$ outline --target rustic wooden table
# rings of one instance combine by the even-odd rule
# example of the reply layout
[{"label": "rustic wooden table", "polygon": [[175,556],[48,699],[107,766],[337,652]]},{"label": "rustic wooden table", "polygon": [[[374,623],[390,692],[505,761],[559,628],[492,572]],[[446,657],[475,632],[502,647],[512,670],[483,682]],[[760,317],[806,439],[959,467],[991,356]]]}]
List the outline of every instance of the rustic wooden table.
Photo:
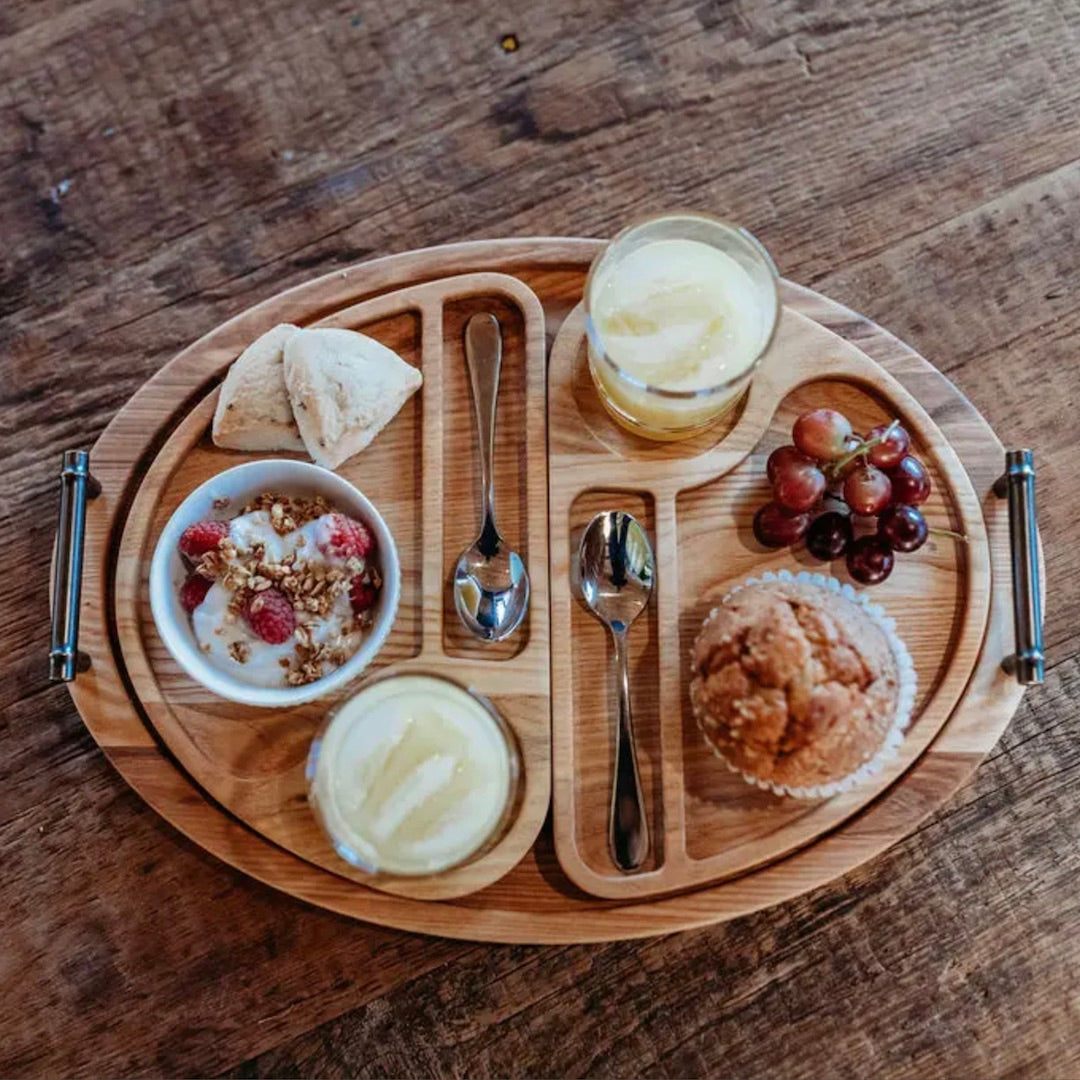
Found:
[{"label": "rustic wooden table", "polygon": [[[1080,306],[1075,265],[1080,213],[1080,10],[1074,0],[1015,0],[625,3],[497,5],[469,2],[291,0],[7,0],[0,11],[0,343],[4,492],[0,720],[0,1074],[398,1075],[1075,1076],[1080,1071],[1077,802],[1080,566],[1075,542]],[[107,765],[63,690],[46,683],[47,578],[60,450],[90,444],[127,397],[174,352],[231,314],[291,284],[373,255],[460,239],[527,234],[607,235],[632,216],[676,204],[716,210],[753,228],[787,274],[863,312],[911,343],[958,383],[1009,445],[1036,447],[1049,588],[1047,685],[1029,694],[1000,746],[961,795],[887,855],[806,898],[721,927],[642,943],[562,948],[488,947],[428,939],[352,923],[269,891],[203,854],[156,817]]]}]

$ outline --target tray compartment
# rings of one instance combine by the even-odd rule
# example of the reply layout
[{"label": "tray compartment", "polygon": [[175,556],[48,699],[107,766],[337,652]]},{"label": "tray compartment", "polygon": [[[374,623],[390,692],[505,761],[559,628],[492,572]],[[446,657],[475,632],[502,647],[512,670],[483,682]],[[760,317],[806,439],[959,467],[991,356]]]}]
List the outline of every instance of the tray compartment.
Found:
[{"label": "tray compartment", "polygon": [[[658,572],[651,610],[658,637],[655,652],[642,659],[655,665],[655,672],[635,671],[646,710],[656,709],[658,730],[639,730],[640,750],[649,763],[654,851],[650,864],[631,876],[617,871],[605,847],[607,804],[598,796],[611,782],[611,749],[598,733],[610,729],[611,703],[594,688],[584,696],[576,686],[595,663],[590,627],[569,577],[554,577],[553,654],[556,851],[566,872],[582,890],[607,898],[662,894],[741,874],[789,855],[845,822],[900,776],[944,725],[975,665],[986,624],[989,589],[989,555],[983,517],[971,484],[944,437],[918,403],[865,354],[809,320],[786,310],[776,342],[741,407],[718,428],[684,444],[649,444],[622,431],[604,413],[588,375],[580,310],[568,319],[553,351],[549,382],[552,556],[572,567],[577,548],[558,522],[569,506],[573,525],[583,493],[605,485],[608,508],[648,504]],[[826,405],[842,410],[860,432],[897,416],[913,436],[913,449],[929,468],[934,490],[924,509],[930,524],[968,532],[968,545],[934,537],[917,553],[899,557],[891,578],[870,593],[896,620],[915,662],[920,685],[914,720],[899,759],[876,779],[831,800],[810,803],[776,798],[745,783],[712,754],[698,731],[689,703],[690,647],[704,618],[734,584],[768,569],[812,570],[850,581],[842,562],[824,567],[802,550],[765,550],[752,538],[752,514],[770,497],[764,462],[774,447],[790,442],[791,425],[800,412]],[[569,678],[575,692],[562,690]]]},{"label": "tray compartment", "polygon": [[[770,496],[764,465],[771,450],[790,441],[791,425],[800,413],[828,405],[845,413],[859,432],[892,420],[896,410],[862,387],[833,380],[821,380],[799,387],[781,402],[766,434],[748,457],[725,477],[679,494],[677,501],[679,551],[681,670],[686,854],[693,861],[707,861],[726,851],[731,872],[738,872],[741,858],[757,859],[752,845],[772,834],[792,834],[797,820],[819,810],[817,804],[781,799],[753,788],[723,766],[706,748],[689,704],[690,651],[703,619],[734,584],[767,570],[807,570],[850,582],[843,560],[823,565],[802,549],[767,552],[754,541],[751,526],[754,513]],[[897,620],[898,631],[910,650],[920,679],[914,715],[921,719],[950,665],[950,645],[960,633],[966,605],[966,552],[951,539],[932,537],[920,551],[898,558],[889,581],[873,588],[870,596]],[[927,447],[917,441],[912,450],[926,462],[934,487],[923,509],[932,527],[955,527],[942,476]],[[717,553],[710,553],[709,536],[731,534],[733,529],[738,540]]]},{"label": "tray compartment", "polygon": [[530,533],[526,441],[519,436],[526,430],[529,399],[523,317],[519,308],[501,297],[476,296],[448,303],[443,310],[443,410],[454,422],[444,424],[442,460],[453,465],[443,471],[443,627],[442,648],[446,655],[494,661],[515,657],[529,642],[529,621],[508,639],[493,643],[480,642],[465,629],[457,615],[452,594],[452,577],[459,555],[476,538],[480,522],[480,469],[474,413],[464,353],[464,327],[473,313],[492,312],[502,325],[503,351],[496,429],[494,464],[497,521],[505,541],[521,555],[528,569],[534,569],[529,544]]},{"label": "tray compartment", "polygon": [[[149,607],[145,576],[156,539],[174,508],[197,483],[231,465],[263,455],[239,454],[214,448],[208,434],[217,388],[182,421],[159,452],[135,498],[121,545],[122,556],[143,570],[139,589],[127,578],[118,581],[117,610],[133,610],[140,634],[131,644],[129,668],[157,734],[207,792],[239,818],[283,848],[335,874],[402,896],[443,899],[475,891],[506,873],[525,854],[544,822],[550,792],[550,725],[547,586],[547,552],[543,312],[534,295],[516,280],[496,273],[447,278],[340,308],[317,323],[359,330],[382,341],[424,372],[424,385],[369,447],[338,470],[368,495],[384,515],[398,545],[403,574],[400,612],[386,645],[365,674],[414,669],[447,675],[489,696],[513,728],[524,762],[524,794],[510,831],[492,851],[467,866],[431,878],[411,879],[366,875],[337,859],[306,806],[304,767],[310,739],[332,705],[353,690],[288,711],[245,708],[216,698],[180,671],[158,640]],[[456,634],[458,618],[447,596],[450,568],[476,529],[478,485],[473,417],[460,338],[465,319],[475,310],[493,310],[504,324],[504,360],[500,418],[504,438],[496,466],[505,535],[523,554],[536,581],[524,629],[505,648],[489,650]],[[220,379],[231,356],[215,372]]]},{"label": "tray compartment", "polygon": [[[616,677],[609,632],[582,603],[575,604],[571,613],[574,666],[568,674],[573,686],[573,713],[583,721],[574,726],[575,757],[590,764],[582,773],[579,794],[582,809],[577,818],[576,846],[591,866],[609,866],[608,826],[617,706]],[[657,606],[651,602],[634,623],[628,637],[629,664],[635,738],[642,789],[650,822],[660,821],[663,810],[659,643]],[[616,507],[632,513],[651,535],[655,535],[654,502],[650,495],[589,489],[576,498],[569,511],[570,549],[576,553],[582,532],[596,513]],[[642,870],[653,870],[663,862],[663,832],[653,832],[650,854]]]}]

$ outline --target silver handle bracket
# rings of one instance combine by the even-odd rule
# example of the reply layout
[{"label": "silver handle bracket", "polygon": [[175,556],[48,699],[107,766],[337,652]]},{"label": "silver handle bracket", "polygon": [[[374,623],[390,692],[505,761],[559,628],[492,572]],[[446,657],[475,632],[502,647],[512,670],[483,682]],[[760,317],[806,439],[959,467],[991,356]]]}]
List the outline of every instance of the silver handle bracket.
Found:
[{"label": "silver handle bracket", "polygon": [[64,451],[60,473],[61,491],[53,576],[49,676],[51,682],[70,682],[91,666],[90,656],[78,649],[79,620],[82,582],[86,503],[101,494],[101,486],[89,471],[89,452],[78,450]]},{"label": "silver handle bracket", "polygon": [[1042,591],[1036,513],[1034,456],[1030,449],[1006,451],[1004,473],[994,484],[993,490],[996,497],[1008,499],[1014,621],[1015,653],[1002,661],[1002,668],[1022,685],[1041,684],[1045,677],[1045,656],[1043,646]]}]

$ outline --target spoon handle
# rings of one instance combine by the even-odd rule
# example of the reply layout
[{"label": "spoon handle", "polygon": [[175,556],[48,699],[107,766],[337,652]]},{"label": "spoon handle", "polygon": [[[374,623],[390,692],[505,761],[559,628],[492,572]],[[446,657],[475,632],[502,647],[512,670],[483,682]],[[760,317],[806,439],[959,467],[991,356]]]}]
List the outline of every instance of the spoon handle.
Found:
[{"label": "spoon handle", "polygon": [[630,697],[628,660],[625,629],[612,626],[618,686],[618,720],[615,739],[615,767],[609,825],[609,849],[616,864],[622,871],[633,871],[643,863],[649,851],[649,836],[633,737]]},{"label": "spoon handle", "polygon": [[494,475],[493,471],[495,418],[502,357],[502,339],[498,321],[492,314],[476,314],[469,319],[465,333],[465,353],[477,426],[481,472],[482,496],[482,526],[479,542],[480,551],[487,557],[492,557],[498,547],[498,535],[495,524]]}]

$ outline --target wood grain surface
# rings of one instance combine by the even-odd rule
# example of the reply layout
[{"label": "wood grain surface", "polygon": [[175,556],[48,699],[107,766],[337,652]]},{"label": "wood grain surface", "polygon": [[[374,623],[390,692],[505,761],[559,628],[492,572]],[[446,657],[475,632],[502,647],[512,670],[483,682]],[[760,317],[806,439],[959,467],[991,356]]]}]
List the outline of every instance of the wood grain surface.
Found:
[{"label": "wood grain surface", "polygon": [[[1074,434],[1080,383],[1075,255],[1079,219],[1080,15],[1073,0],[680,2],[517,5],[340,3],[9,0],[0,11],[0,449],[8,511],[0,524],[10,571],[0,577],[6,662],[2,706],[0,1072],[6,1074],[463,1075],[1074,1076],[1080,1069],[1077,1004],[1077,698],[1080,693]],[[911,343],[963,389],[1008,445],[1035,447],[1049,588],[1047,686],[1028,695],[1003,741],[969,786],[904,843],[844,879],[799,900],[724,926],[641,943],[549,948],[467,946],[366,927],[282,898],[206,856],[158,819],[107,765],[63,690],[46,685],[46,588],[60,450],[90,445],[131,393],[184,345],[263,297],[360,258],[454,240],[517,234],[608,235],[630,216],[679,204],[721,212],[755,230],[787,276],[847,303]]]}]

